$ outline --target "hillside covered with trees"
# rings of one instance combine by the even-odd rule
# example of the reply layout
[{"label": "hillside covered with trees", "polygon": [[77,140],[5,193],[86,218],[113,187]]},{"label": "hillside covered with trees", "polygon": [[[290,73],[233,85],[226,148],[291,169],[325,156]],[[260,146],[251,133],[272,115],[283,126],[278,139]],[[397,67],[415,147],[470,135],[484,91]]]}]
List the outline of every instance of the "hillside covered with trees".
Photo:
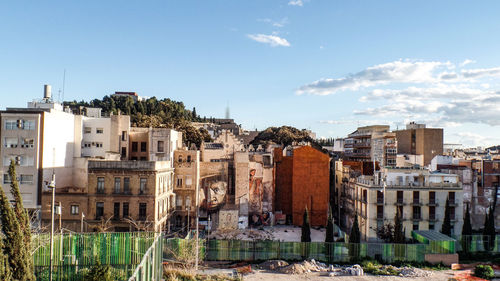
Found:
[{"label": "hillside covered with trees", "polygon": [[191,125],[191,122],[198,122],[205,119],[196,114],[196,109],[190,110],[186,109],[183,103],[166,98],[159,100],[155,97],[136,102],[132,97],[105,96],[104,98],[91,100],[90,102],[82,101],[78,102],[76,101],[64,102],[64,106],[69,106],[73,112],[81,114],[84,107],[94,107],[101,108],[104,114],[118,114],[118,112],[130,116],[131,120],[131,125],[137,127],[153,127],[157,128],[161,127],[172,128],[183,133],[183,140],[186,145],[195,144],[199,147],[202,141],[212,141],[210,136],[204,128],[198,129]]}]

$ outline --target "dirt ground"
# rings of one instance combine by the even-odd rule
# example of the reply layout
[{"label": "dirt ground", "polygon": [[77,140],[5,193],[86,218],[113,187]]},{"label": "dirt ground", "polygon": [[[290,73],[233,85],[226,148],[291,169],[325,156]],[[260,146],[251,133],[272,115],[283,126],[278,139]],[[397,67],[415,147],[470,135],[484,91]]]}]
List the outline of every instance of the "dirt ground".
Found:
[{"label": "dirt ground", "polygon": [[318,273],[310,273],[298,275],[293,275],[277,273],[272,273],[265,271],[253,271],[255,272],[244,276],[243,281],[261,281],[265,280],[288,281],[292,281],[307,280],[314,281],[339,280],[348,281],[346,280],[365,281],[372,281],[395,280],[402,280],[425,281],[439,281],[443,280],[446,281],[450,278],[452,278],[457,271],[447,270],[442,271],[432,271],[432,275],[425,277],[419,277],[413,278],[407,277],[385,276],[373,276],[369,275],[359,276],[336,276],[334,277],[322,276]]}]

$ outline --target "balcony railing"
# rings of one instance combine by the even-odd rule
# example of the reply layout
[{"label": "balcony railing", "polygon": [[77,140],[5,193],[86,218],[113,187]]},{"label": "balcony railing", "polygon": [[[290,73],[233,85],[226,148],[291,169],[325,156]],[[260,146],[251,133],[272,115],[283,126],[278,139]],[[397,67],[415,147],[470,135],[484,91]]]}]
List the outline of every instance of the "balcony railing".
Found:
[{"label": "balcony railing", "polygon": [[449,199],[447,200],[450,207],[451,206],[457,206],[458,203],[454,200],[456,199]]},{"label": "balcony railing", "polygon": [[429,206],[437,206],[438,204],[437,200],[435,199],[430,199],[428,203]]},{"label": "balcony railing", "polygon": [[436,214],[429,214],[429,221],[436,221]]},{"label": "balcony railing", "polygon": [[421,201],[419,199],[415,198],[414,198],[412,202],[413,205],[421,205]]},{"label": "balcony railing", "polygon": [[412,217],[413,220],[421,220],[421,215],[418,213],[414,213]]},{"label": "balcony railing", "polygon": [[382,197],[383,198],[377,197],[377,204],[383,204],[384,202],[384,198]]},{"label": "balcony railing", "polygon": [[397,205],[404,205],[405,203],[403,198],[397,198],[397,199],[395,203]]}]

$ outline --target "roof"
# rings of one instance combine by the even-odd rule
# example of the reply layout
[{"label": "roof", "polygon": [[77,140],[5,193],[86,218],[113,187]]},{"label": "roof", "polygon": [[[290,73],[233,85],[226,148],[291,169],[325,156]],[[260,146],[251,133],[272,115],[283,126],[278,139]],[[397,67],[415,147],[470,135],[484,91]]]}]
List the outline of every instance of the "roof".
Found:
[{"label": "roof", "polygon": [[415,233],[415,234],[423,237],[430,241],[456,241],[453,238],[439,232],[431,230],[414,230],[413,233]]}]

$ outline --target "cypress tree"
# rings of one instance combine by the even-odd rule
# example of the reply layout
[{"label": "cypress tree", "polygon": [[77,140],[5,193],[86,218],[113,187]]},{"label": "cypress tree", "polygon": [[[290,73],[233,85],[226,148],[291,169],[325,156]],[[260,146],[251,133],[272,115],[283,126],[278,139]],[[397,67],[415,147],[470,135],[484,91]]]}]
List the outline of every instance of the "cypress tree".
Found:
[{"label": "cypress tree", "polygon": [[349,243],[360,243],[361,239],[361,236],[358,223],[357,214],[355,214],[354,220],[349,237]]},{"label": "cypress tree", "polygon": [[29,274],[31,271],[26,260],[26,245],[24,245],[23,232],[21,229],[18,221],[3,188],[0,188],[0,211],[2,224],[1,225],[1,229],[5,237],[5,240],[9,242],[5,244],[5,253],[8,257],[10,267],[12,271],[12,278],[15,280],[19,280],[23,281],[27,280],[31,280]]},{"label": "cypress tree", "polygon": [[393,240],[394,243],[404,243],[405,241],[405,235],[403,230],[403,226],[401,217],[402,215],[399,208],[397,208],[397,211],[396,211],[394,227]]},{"label": "cypress tree", "polygon": [[334,234],[333,217],[331,205],[329,205],[328,214],[326,233],[325,242],[334,242]]},{"label": "cypress tree", "polygon": [[461,238],[462,244],[462,250],[466,252],[468,252],[470,243],[470,235],[472,235],[472,228],[470,214],[469,208],[469,204],[467,204],[466,209],[463,227],[462,230],[462,240]]},{"label": "cypress tree", "polygon": [[5,242],[3,237],[0,237],[0,280],[11,280],[11,271],[7,256],[5,253]]},{"label": "cypress tree", "polygon": [[449,206],[449,201],[447,198],[445,208],[445,214],[441,230],[441,234],[442,233],[448,236],[451,236],[451,222]]},{"label": "cypress tree", "polygon": [[483,231],[483,243],[485,251],[490,251],[493,247],[495,241],[496,235],[495,227],[494,222],[494,209],[492,205],[490,205],[489,209],[487,214],[485,214],[485,221]]},{"label": "cypress tree", "polygon": [[31,256],[31,232],[30,221],[28,213],[24,208],[21,194],[19,188],[15,167],[15,163],[12,159],[8,171],[9,176],[11,180],[11,194],[13,195],[15,202],[14,208],[14,212],[17,218],[22,234],[24,244],[23,248],[19,250],[21,255],[22,253],[26,262],[28,271],[26,271],[26,280],[35,280],[33,272],[33,260]]},{"label": "cypress tree", "polygon": [[197,116],[196,109],[197,108],[193,107],[192,114],[192,119],[193,121],[197,121]]},{"label": "cypress tree", "polygon": [[303,216],[303,221],[301,238],[301,242],[311,242],[311,232],[310,228],[309,215],[308,210],[306,205],[306,207]]}]

